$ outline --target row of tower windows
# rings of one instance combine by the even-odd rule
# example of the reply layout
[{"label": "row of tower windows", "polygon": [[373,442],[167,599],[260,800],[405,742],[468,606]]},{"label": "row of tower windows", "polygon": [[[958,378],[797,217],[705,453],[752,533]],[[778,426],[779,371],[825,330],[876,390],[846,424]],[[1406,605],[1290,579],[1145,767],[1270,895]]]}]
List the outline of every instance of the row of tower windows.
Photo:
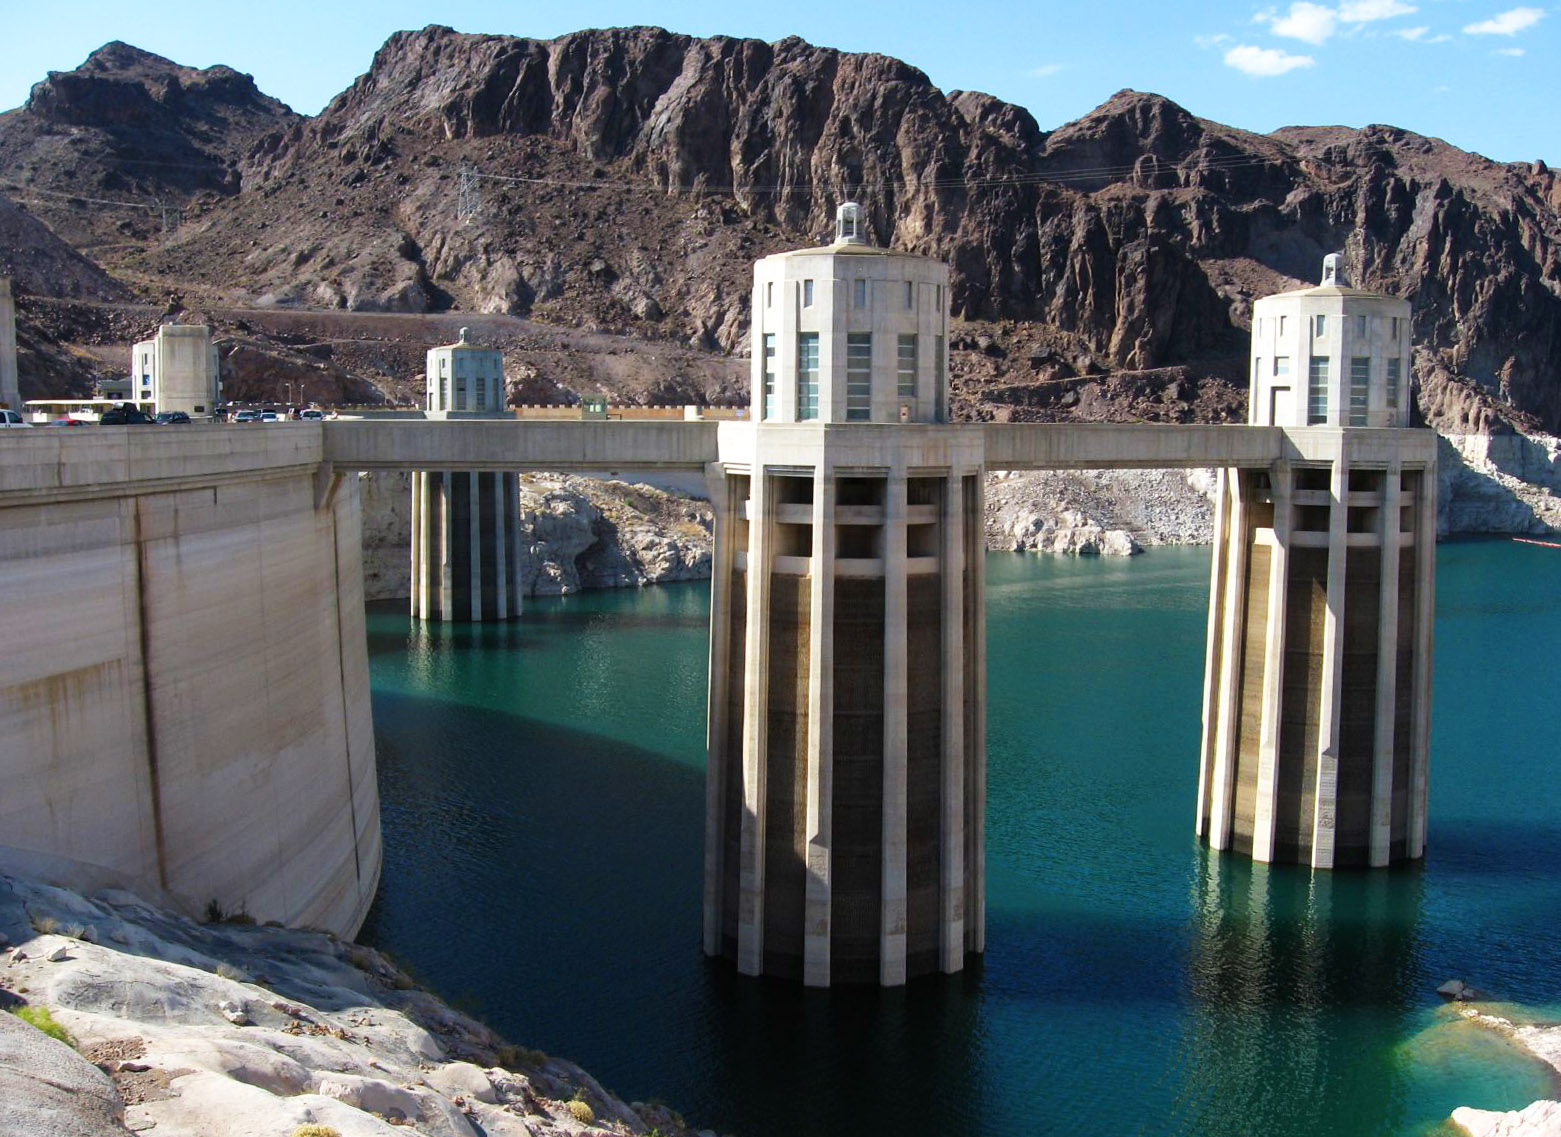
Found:
[{"label": "row of tower windows", "polygon": [[[1328,383],[1330,359],[1326,356],[1315,356],[1309,359],[1307,417],[1308,425],[1325,424],[1328,412]],[[1352,357],[1350,361],[1349,426],[1365,426],[1368,422],[1371,357]],[[1387,409],[1398,410],[1402,375],[1402,360],[1398,357],[1391,357],[1386,360],[1385,378],[1386,382],[1385,402]],[[1277,356],[1273,360],[1272,371],[1275,378],[1289,377],[1289,357]],[[1254,375],[1261,375],[1261,361],[1260,357],[1254,361]]]},{"label": "row of tower windows", "polygon": [[[852,283],[852,308],[864,309],[869,307],[872,293],[872,282],[865,278],[856,278]],[[803,279],[802,283],[802,307],[814,306],[814,279]],[[907,310],[913,310],[915,303],[915,283],[907,280],[903,285],[903,307]],[[765,308],[773,307],[775,282],[765,282]],[[943,306],[943,285],[934,285],[936,310],[941,311]]]},{"label": "row of tower windows", "polygon": [[[1374,322],[1383,318],[1358,315],[1353,318],[1356,324],[1355,334],[1358,338],[1367,336]],[[1318,314],[1311,318],[1313,322],[1312,329],[1314,338],[1321,338],[1327,334],[1328,318],[1325,314]],[[1400,333],[1400,317],[1388,317],[1391,337],[1396,340]],[[1278,335],[1282,337],[1287,334],[1287,315],[1278,316]],[[1263,336],[1265,329],[1266,318],[1261,318],[1257,320],[1256,336]]]},{"label": "row of tower windows", "polygon": [[[478,376],[475,381],[472,404],[468,406],[468,383],[466,377],[457,377],[455,383],[455,399],[453,407],[451,403],[451,378],[442,374],[439,379],[439,403],[435,409],[444,411],[453,410],[459,411],[488,409],[488,379],[484,376]],[[499,394],[499,384],[495,381],[494,394]]]},{"label": "row of tower windows", "polygon": [[[847,339],[846,384],[846,421],[870,421],[872,398],[872,335],[868,333],[848,333]],[[798,335],[797,360],[797,420],[802,421],[818,418],[819,332],[805,332]],[[896,361],[897,394],[901,398],[916,398],[919,363],[919,335],[898,334]],[[776,396],[776,336],[772,332],[762,335],[764,415],[766,421],[775,418],[778,411]],[[935,391],[941,391],[945,381],[944,336],[934,336]]]}]

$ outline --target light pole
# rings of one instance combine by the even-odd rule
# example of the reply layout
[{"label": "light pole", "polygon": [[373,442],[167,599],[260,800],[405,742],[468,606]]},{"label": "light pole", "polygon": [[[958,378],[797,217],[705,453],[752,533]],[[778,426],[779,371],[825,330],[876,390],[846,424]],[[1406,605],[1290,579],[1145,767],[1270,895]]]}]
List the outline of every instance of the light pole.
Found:
[{"label": "light pole", "polygon": [[291,381],[285,381],[283,385],[287,393],[287,401],[288,405],[291,405],[292,397],[291,399],[292,385]]}]

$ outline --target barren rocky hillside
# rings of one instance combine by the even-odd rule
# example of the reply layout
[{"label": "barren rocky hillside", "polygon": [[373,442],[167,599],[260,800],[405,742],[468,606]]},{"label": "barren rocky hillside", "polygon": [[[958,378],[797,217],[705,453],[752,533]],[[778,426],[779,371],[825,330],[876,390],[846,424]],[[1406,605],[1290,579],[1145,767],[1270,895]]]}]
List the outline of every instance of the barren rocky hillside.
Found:
[{"label": "barren rocky hillside", "polygon": [[[1343,249],[1356,282],[1407,296],[1415,303],[1421,406],[1429,420],[1452,433],[1510,423],[1561,430],[1561,391],[1549,362],[1561,345],[1561,190],[1545,165],[1501,165],[1395,128],[1294,127],[1261,137],[1202,120],[1159,96],[1125,91],[1079,121],[1046,131],[1023,109],[975,92],[940,92],[918,70],[884,56],[847,54],[802,43],[689,38],[646,27],[575,33],[549,42],[430,29],[393,35],[363,75],[316,118],[300,118],[225,67],[196,72],[117,43],[38,84],[25,107],[0,115],[0,184],[53,228],[156,303],[172,292],[193,308],[489,313],[721,359],[745,352],[749,263],[760,254],[816,240],[840,199],[862,200],[878,241],[939,256],[954,265],[956,410],[968,418],[1231,419],[1244,403],[1244,333],[1255,297],[1312,279],[1324,251]],[[565,394],[591,382],[627,400],[699,401],[731,396],[743,369],[656,360],[611,376],[521,355],[512,360],[531,397]],[[165,236],[150,211],[92,206],[71,195],[180,205],[183,222]],[[363,377],[394,394],[402,376],[382,372]],[[263,316],[246,317],[259,340],[272,335]]]}]

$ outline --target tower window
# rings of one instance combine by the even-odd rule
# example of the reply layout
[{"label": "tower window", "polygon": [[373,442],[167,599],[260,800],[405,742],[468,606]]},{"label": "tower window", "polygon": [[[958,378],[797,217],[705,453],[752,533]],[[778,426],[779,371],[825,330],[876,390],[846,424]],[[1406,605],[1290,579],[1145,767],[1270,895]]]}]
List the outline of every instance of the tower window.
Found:
[{"label": "tower window", "polygon": [[1286,333],[1286,326],[1287,316],[1283,315],[1279,315],[1279,326],[1278,333],[1282,338]]},{"label": "tower window", "polygon": [[1315,336],[1319,338],[1326,334],[1326,317],[1320,314],[1315,317]]},{"label": "tower window", "polygon": [[1349,426],[1364,426],[1368,424],[1370,357],[1351,357],[1350,407]]},{"label": "tower window", "polygon": [[914,286],[912,282],[905,282],[904,289],[904,303],[907,310],[912,309],[914,305]]},{"label": "tower window", "polygon": [[859,278],[854,281],[853,294],[853,307],[865,309],[868,305],[868,280]]},{"label": "tower window", "polygon": [[1357,317],[1357,336],[1364,338],[1368,335],[1368,316],[1362,315]]},{"label": "tower window", "polygon": [[1386,404],[1389,409],[1397,409],[1399,405],[1399,392],[1402,362],[1399,357],[1391,357],[1386,360]]},{"label": "tower window", "polygon": [[1288,376],[1289,372],[1289,357],[1281,356],[1275,356],[1273,363],[1273,374],[1275,377]]},{"label": "tower window", "polygon": [[1326,424],[1328,413],[1328,356],[1313,357],[1310,361],[1308,380],[1308,425]]},{"label": "tower window", "polygon": [[1391,317],[1391,336],[1396,342],[1400,333],[1400,317]]},{"label": "tower window", "polygon": [[814,300],[814,281],[806,278],[803,282],[803,298],[802,302],[804,307],[812,307]]},{"label": "tower window", "polygon": [[917,391],[918,351],[918,336],[914,334],[901,334],[898,338],[897,363],[897,389],[899,398],[915,398]]},{"label": "tower window", "polygon": [[765,306],[768,308],[773,306],[773,282],[766,282],[765,289]]},{"label": "tower window", "polygon": [[847,337],[847,370],[846,421],[871,421],[871,335],[866,333],[849,333]]},{"label": "tower window", "polygon": [[818,380],[819,336],[817,332],[799,333],[797,360],[797,417],[798,421],[818,419]]},{"label": "tower window", "polygon": [[763,335],[763,418],[767,420],[774,419],[776,412],[775,364],[776,350],[776,336],[770,332]]}]

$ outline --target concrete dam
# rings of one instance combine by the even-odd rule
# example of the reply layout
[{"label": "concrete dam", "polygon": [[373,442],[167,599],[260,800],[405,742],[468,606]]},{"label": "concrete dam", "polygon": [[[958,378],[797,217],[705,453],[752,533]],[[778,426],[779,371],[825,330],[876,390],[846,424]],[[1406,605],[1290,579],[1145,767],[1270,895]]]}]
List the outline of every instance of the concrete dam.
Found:
[{"label": "concrete dam", "polygon": [[749,975],[897,985],[921,973],[957,971],[984,946],[985,689],[982,488],[986,469],[1221,468],[1194,827],[1211,848],[1324,869],[1416,859],[1424,852],[1434,554],[1435,435],[1407,428],[1407,305],[1331,281],[1272,299],[1255,342],[1250,426],[948,424],[944,266],[861,243],[843,211],[835,245],[767,258],[755,272],[752,422],[408,420],[10,432],[0,442],[0,588],[14,646],[0,666],[0,766],[11,788],[0,807],[0,866],[84,885],[118,882],[198,911],[205,905],[353,934],[374,895],[381,853],[362,606],[356,471],[410,468],[444,497],[421,503],[413,594],[444,594],[431,613],[514,617],[519,597],[485,601],[493,511],[445,504],[479,498],[479,473],[702,471],[714,503],[703,947]]}]

